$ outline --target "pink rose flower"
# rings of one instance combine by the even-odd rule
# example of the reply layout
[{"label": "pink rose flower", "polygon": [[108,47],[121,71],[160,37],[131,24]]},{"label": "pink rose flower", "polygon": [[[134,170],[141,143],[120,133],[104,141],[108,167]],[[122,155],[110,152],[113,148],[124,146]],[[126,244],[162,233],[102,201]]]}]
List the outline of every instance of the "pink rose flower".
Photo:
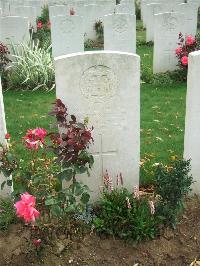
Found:
[{"label": "pink rose flower", "polygon": [[45,129],[39,128],[35,128],[37,129],[29,130],[27,131],[26,135],[22,138],[24,141],[27,148],[30,149],[38,150],[40,146],[41,148],[45,142],[45,138],[47,134],[47,131]]},{"label": "pink rose flower", "polygon": [[36,218],[39,217],[40,213],[40,212],[35,209],[36,199],[35,197],[31,195],[27,192],[25,192],[25,193],[21,195],[21,200],[15,203],[16,213],[17,216],[24,219],[25,222],[27,223],[31,222],[34,223]]},{"label": "pink rose flower", "polygon": [[188,64],[188,57],[187,56],[183,56],[181,59],[181,61],[182,65],[187,66]]},{"label": "pink rose flower", "polygon": [[182,48],[180,47],[179,46],[176,50],[176,55],[178,55],[182,52]]},{"label": "pink rose flower", "polygon": [[188,35],[186,39],[186,45],[190,45],[189,46],[194,44],[195,40],[195,38],[193,36],[189,35]]}]

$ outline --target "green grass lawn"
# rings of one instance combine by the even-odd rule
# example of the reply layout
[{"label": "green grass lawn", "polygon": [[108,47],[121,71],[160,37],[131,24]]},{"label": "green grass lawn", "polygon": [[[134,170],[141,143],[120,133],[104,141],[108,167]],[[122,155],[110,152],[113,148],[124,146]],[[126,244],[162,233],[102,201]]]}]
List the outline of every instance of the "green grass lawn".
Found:
[{"label": "green grass lawn", "polygon": [[[185,110],[186,83],[175,83],[172,85],[167,86],[161,85],[157,86],[148,84],[141,84],[141,165],[141,183],[150,182],[153,178],[152,174],[153,164],[160,162],[166,163],[175,156],[181,157],[183,153],[184,120]],[[8,91],[4,93],[6,117],[8,132],[13,136],[11,137],[20,141],[28,128],[41,127],[49,129],[49,124],[53,119],[46,114],[51,110],[51,105],[55,100],[55,92],[48,93],[38,91],[34,92]],[[142,63],[152,69],[152,63],[153,47],[143,45],[138,47],[137,52],[141,57]],[[145,37],[145,32],[140,30],[137,37],[141,39]],[[25,153],[20,145],[18,151],[22,157],[25,157]]]}]

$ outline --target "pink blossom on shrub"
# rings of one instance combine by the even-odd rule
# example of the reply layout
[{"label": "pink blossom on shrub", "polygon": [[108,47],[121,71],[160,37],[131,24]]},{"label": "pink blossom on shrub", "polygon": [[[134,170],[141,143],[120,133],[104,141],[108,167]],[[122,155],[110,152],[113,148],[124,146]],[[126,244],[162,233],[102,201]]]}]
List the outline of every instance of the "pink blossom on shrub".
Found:
[{"label": "pink blossom on shrub", "polygon": [[182,52],[182,48],[180,47],[179,46],[176,50],[176,55],[178,55]]},{"label": "pink blossom on shrub", "polygon": [[183,56],[181,59],[181,61],[182,65],[187,66],[188,64],[188,57],[187,56]]},{"label": "pink blossom on shrub", "polygon": [[189,35],[188,35],[186,39],[186,45],[190,45],[189,46],[194,44],[195,42],[195,38],[193,36]]},{"label": "pink blossom on shrub", "polygon": [[191,35],[188,35],[185,39],[182,33],[179,34],[178,42],[178,46],[176,50],[175,49],[176,56],[178,60],[178,66],[182,69],[187,69],[188,67],[188,57],[190,53],[196,51],[200,50],[200,42],[198,38]]},{"label": "pink blossom on shrub", "polygon": [[25,222],[27,223],[31,222],[34,223],[36,218],[39,217],[40,213],[40,212],[35,209],[36,199],[35,197],[31,195],[27,192],[25,192],[25,193],[21,195],[21,199],[17,202],[15,203],[16,213],[17,216],[24,219]]}]

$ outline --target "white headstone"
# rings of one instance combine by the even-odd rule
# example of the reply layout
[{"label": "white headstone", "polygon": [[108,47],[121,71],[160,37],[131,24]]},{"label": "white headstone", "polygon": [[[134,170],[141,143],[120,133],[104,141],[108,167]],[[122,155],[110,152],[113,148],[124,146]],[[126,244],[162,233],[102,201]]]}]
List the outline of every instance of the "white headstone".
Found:
[{"label": "white headstone", "polygon": [[184,14],[176,12],[167,12],[169,13],[157,14],[155,15],[154,40],[154,46],[153,65],[153,69],[154,73],[164,72],[169,71],[174,71],[177,67],[177,59],[175,53],[176,47],[177,49],[178,38],[180,31],[185,36],[185,18]]},{"label": "white headstone", "polygon": [[89,4],[91,5],[85,5],[84,8],[84,24],[85,40],[90,39],[95,40],[97,36],[96,37],[95,26],[95,22],[100,21],[98,20],[103,21],[103,11],[104,7],[101,5]]},{"label": "white headstone", "polygon": [[120,3],[122,6],[125,6],[129,8],[130,12],[133,12],[131,13],[135,14],[135,1],[133,0],[121,0]]},{"label": "white headstone", "polygon": [[30,26],[34,26],[32,27],[36,28],[36,20],[37,16],[36,13],[36,9],[35,7],[27,6],[18,6],[20,7],[15,7],[15,9],[13,11],[15,16],[26,17],[28,18]]},{"label": "white headstone", "polygon": [[58,16],[52,17],[51,24],[51,29],[52,49],[53,57],[55,57],[77,52],[83,52],[84,50],[84,31],[83,18],[79,16],[74,15],[72,16]]},{"label": "white headstone", "polygon": [[200,155],[200,92],[199,87],[200,65],[200,51],[190,53],[189,57],[188,72],[187,87],[186,110],[185,132],[184,149],[184,159],[191,159],[191,171],[193,178],[195,182],[193,185],[193,192],[200,194],[200,161],[199,163]]},{"label": "white headstone", "polygon": [[[5,134],[7,133],[6,126],[5,117],[4,108],[3,97],[1,83],[1,78],[0,80],[0,142],[2,145],[6,145],[7,144],[5,138]],[[0,197],[5,197],[10,195],[11,191],[7,185],[5,185],[3,190],[1,190],[1,184],[6,180],[2,173],[0,173]],[[1,146],[0,149],[1,151]]]},{"label": "white headstone", "polygon": [[80,16],[84,16],[84,1],[79,1],[81,0],[77,1],[78,0],[70,2],[67,4],[68,9],[68,13],[70,14],[70,10],[74,10],[75,14],[76,15]]},{"label": "white headstone", "polygon": [[64,16],[70,15],[68,13],[68,7],[65,5],[55,5],[53,6],[49,6],[49,13],[50,21],[52,21],[52,18],[55,16],[61,15]]},{"label": "white headstone", "polygon": [[120,4],[116,5],[115,9],[115,13],[122,13],[131,14],[135,14],[135,10],[134,9],[130,9],[128,5],[124,4]]},{"label": "white headstone", "polygon": [[115,184],[117,174],[122,173],[125,187],[131,190],[134,185],[138,185],[139,181],[140,139],[140,60],[139,56],[132,54],[116,52],[99,51],[97,52],[88,52],[59,57],[55,59],[56,80],[56,90],[57,98],[60,98],[68,108],[68,113],[76,115],[79,120],[83,121],[85,117],[89,117],[89,126],[94,126],[93,135],[95,141],[90,150],[93,153],[95,162],[90,177],[86,175],[79,178],[92,190],[92,198],[97,199],[100,193],[100,186],[102,186],[102,177],[107,169]]},{"label": "white headstone", "polygon": [[198,14],[198,7],[197,3],[183,3],[185,4],[180,4],[176,6],[176,11],[179,12],[183,13],[185,14],[186,24],[186,28],[185,32],[187,35],[191,35],[195,36],[197,32]]},{"label": "white headstone", "polygon": [[36,8],[37,17],[38,16],[40,16],[42,11],[43,6],[44,8],[45,2],[42,0],[24,0],[24,5],[27,6],[32,6]]},{"label": "white headstone", "polygon": [[182,0],[168,0],[166,3],[166,0],[144,0],[142,3],[142,16],[143,24],[146,28],[147,20],[146,22],[148,15],[148,4],[157,3],[161,3],[160,10],[160,12],[158,13],[173,12],[177,11],[176,8],[177,5],[185,2]]},{"label": "white headstone", "polygon": [[161,5],[163,4],[157,3],[153,3],[151,4],[147,4],[146,17],[146,42],[154,41],[154,15],[158,13],[161,13],[159,12],[161,8]]},{"label": "white headstone", "polygon": [[112,15],[106,15],[104,18],[104,50],[120,51],[125,52],[132,53],[136,53],[136,17],[135,15],[125,14],[114,14]]},{"label": "white headstone", "polygon": [[200,8],[200,0],[187,0],[187,3],[194,3],[198,5]]},{"label": "white headstone", "polygon": [[0,18],[0,40],[5,43],[9,44],[12,43],[17,45],[18,44],[22,42],[26,42],[28,41],[30,37],[29,30],[29,23],[28,18],[25,18],[17,16],[7,16],[9,17],[4,17]]}]

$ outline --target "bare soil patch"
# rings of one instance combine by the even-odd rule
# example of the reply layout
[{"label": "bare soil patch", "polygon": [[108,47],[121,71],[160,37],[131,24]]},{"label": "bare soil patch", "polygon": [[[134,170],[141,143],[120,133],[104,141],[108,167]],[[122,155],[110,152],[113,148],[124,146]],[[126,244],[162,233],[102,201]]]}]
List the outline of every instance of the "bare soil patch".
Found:
[{"label": "bare soil patch", "polygon": [[9,265],[14,266],[38,265],[53,266],[76,265],[87,265],[91,266],[100,265],[129,265],[134,266],[135,264],[140,265],[179,266],[190,265],[190,263],[196,259],[200,259],[200,198],[194,197],[187,200],[187,209],[183,215],[180,223],[175,230],[170,229],[166,229],[163,235],[154,240],[141,243],[137,245],[126,243],[124,241],[113,239],[102,239],[94,234],[85,236],[81,241],[72,241],[60,235],[60,239],[55,240],[54,245],[45,247],[42,251],[40,255],[37,255],[33,247],[30,243],[30,232],[20,224],[10,226],[9,232],[0,232],[0,266],[5,266]]}]

